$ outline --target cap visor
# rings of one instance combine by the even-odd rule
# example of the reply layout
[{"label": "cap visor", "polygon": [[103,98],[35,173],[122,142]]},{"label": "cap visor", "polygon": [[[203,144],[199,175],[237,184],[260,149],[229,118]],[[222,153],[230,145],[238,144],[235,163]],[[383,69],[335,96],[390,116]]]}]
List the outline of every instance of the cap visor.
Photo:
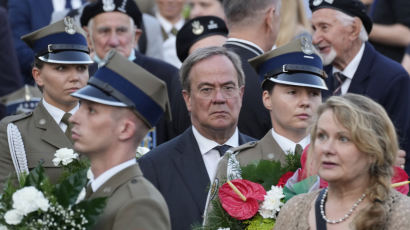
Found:
[{"label": "cap visor", "polygon": [[275,83],[287,85],[291,85],[305,87],[316,88],[325,90],[329,90],[328,89],[325,82],[322,78],[318,76],[313,74],[299,73],[293,73],[291,74],[283,73],[266,79],[269,80]]},{"label": "cap visor", "polygon": [[128,107],[127,105],[122,102],[121,102],[110,95],[91,85],[88,85],[83,88],[71,94],[71,96],[85,100],[91,101],[94,102],[101,104],[113,106],[118,107]]},{"label": "cap visor", "polygon": [[42,56],[38,57],[41,60],[48,63],[65,64],[92,64],[93,62],[89,55],[87,53],[80,51],[62,51],[60,52],[52,53],[48,53]]}]

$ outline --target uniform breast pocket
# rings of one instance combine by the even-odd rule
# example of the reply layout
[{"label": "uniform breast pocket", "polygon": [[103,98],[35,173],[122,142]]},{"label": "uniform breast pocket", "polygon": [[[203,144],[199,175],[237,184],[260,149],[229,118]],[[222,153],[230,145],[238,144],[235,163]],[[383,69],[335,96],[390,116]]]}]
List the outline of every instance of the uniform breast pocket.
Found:
[{"label": "uniform breast pocket", "polygon": [[61,167],[58,167],[53,164],[52,159],[55,157],[51,153],[48,157],[46,154],[42,153],[27,153],[27,158],[29,171],[31,171],[41,163],[45,171],[45,173],[50,181],[50,182],[54,184],[57,183],[63,171]]}]

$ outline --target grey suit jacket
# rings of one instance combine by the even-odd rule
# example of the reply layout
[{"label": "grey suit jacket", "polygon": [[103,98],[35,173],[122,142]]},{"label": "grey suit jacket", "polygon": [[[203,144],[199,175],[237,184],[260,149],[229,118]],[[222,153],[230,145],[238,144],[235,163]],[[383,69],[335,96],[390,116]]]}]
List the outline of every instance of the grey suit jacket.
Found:
[{"label": "grey suit jacket", "polygon": [[94,229],[97,230],[125,230],[130,229],[134,230],[138,229],[145,230],[167,230],[171,229],[170,219],[168,209],[164,199],[155,187],[143,177],[138,164],[135,164],[124,169],[112,177],[107,181],[94,193],[90,195],[89,199],[100,197],[108,197],[107,204],[103,213],[100,217]]},{"label": "grey suit jacket", "polygon": [[60,148],[73,148],[72,144],[52,117],[47,111],[41,101],[32,113],[30,112],[7,117],[0,122],[0,188],[2,188],[4,182],[6,182],[9,175],[15,173],[14,167],[10,153],[7,134],[7,125],[10,123],[14,123],[18,128],[21,134],[24,144],[24,148],[26,153],[29,170],[35,168],[42,161],[46,174],[50,179],[52,183],[56,183],[61,174],[62,169],[53,165],[52,160],[54,157],[54,153]]}]

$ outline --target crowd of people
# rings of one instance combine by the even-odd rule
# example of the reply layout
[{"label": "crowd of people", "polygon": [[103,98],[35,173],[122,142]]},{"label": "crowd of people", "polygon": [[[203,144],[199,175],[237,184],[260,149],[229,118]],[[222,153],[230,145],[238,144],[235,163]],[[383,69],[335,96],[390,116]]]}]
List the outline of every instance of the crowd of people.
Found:
[{"label": "crowd of people", "polygon": [[[287,154],[301,154],[303,150],[308,153],[309,173],[327,181],[328,187],[292,198],[280,212],[275,229],[409,229],[410,199],[390,188],[394,165],[410,172],[410,6],[408,0],[184,0],[25,0],[0,1],[0,16],[2,35],[0,48],[0,190],[9,178],[18,183],[21,173],[29,172],[41,162],[52,183],[56,183],[63,170],[52,163],[53,155],[59,148],[71,148],[90,160],[92,175],[88,184],[86,199],[108,197],[107,204],[94,229],[166,229],[183,230],[207,223],[220,182],[237,177],[229,162],[237,162],[241,166],[260,160],[274,160],[285,163]],[[140,144],[152,150],[136,160],[136,150]]]}]

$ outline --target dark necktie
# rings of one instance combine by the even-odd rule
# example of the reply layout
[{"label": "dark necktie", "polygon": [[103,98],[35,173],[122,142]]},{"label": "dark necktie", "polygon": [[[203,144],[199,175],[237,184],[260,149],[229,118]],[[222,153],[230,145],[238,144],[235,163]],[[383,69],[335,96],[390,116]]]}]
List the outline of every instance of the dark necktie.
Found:
[{"label": "dark necktie", "polygon": [[66,128],[65,134],[69,139],[72,143],[72,139],[71,135],[72,133],[71,134],[72,126],[73,126],[71,122],[69,122],[69,117],[70,119],[71,115],[70,113],[65,113],[62,119],[61,118],[61,122],[67,125],[67,130]]},{"label": "dark necktie", "polygon": [[88,183],[86,186],[86,192],[85,199],[89,199],[90,197],[93,193],[92,186],[91,188],[91,183]]},{"label": "dark necktie", "polygon": [[214,149],[218,151],[221,157],[222,157],[229,148],[231,148],[231,146],[227,145],[224,144],[224,145],[217,146],[212,149]]},{"label": "dark necktie", "polygon": [[303,148],[300,144],[296,144],[294,154],[297,155],[301,156],[303,152]]},{"label": "dark necktie", "polygon": [[66,4],[65,8],[68,9],[72,9],[71,2],[71,0],[66,0]]},{"label": "dark necktie", "polygon": [[171,31],[169,32],[175,36],[177,35],[178,31],[175,27],[172,27]]},{"label": "dark necktie", "polygon": [[342,85],[346,79],[347,77],[340,72],[337,72],[333,74],[334,80],[333,78],[334,88],[333,95],[336,96],[340,96],[341,94],[341,89]]}]

